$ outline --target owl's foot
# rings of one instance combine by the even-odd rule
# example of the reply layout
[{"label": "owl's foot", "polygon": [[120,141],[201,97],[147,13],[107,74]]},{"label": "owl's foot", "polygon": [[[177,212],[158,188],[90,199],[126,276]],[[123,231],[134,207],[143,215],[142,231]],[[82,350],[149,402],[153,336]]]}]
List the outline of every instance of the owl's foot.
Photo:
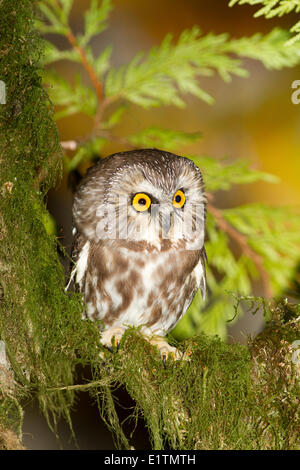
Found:
[{"label": "owl's foot", "polygon": [[168,344],[164,338],[160,337],[154,337],[149,339],[149,342],[156,347],[157,347],[160,352],[163,363],[165,367],[166,365],[166,361],[169,356],[173,357],[174,360],[179,360],[183,359],[183,354],[176,348]]},{"label": "owl's foot", "polygon": [[125,330],[126,329],[124,329],[120,327],[116,327],[105,330],[102,334],[101,339],[101,343],[106,347],[112,352],[113,351],[113,347],[117,347],[118,350],[120,343],[120,342]]}]

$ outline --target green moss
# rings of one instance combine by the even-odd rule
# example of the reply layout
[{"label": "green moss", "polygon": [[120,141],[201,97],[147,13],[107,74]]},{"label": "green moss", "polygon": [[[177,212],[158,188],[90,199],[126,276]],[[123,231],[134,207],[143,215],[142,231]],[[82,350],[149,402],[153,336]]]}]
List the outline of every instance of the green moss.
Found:
[{"label": "green moss", "polygon": [[[56,125],[53,119],[53,109],[42,86],[38,60],[42,52],[42,41],[33,27],[34,2],[23,0],[18,1],[4,0],[1,4],[0,26],[1,34],[0,50],[6,52],[1,55],[0,76],[6,86],[6,105],[0,105],[1,160],[0,175],[1,210],[0,221],[1,296],[0,301],[0,339],[5,342],[7,354],[12,365],[16,383],[14,400],[16,404],[25,395],[35,390],[40,399],[42,407],[47,417],[53,414],[55,424],[56,417],[63,413],[68,416],[74,398],[72,393],[58,393],[47,398],[42,392],[46,386],[53,384],[71,384],[79,350],[84,362],[92,354],[86,348],[86,337],[94,346],[98,338],[95,326],[81,321],[82,301],[78,295],[67,295],[64,291],[64,274],[57,255],[56,242],[53,236],[47,234],[44,224],[45,217],[44,196],[49,188],[54,185],[61,172],[61,153]],[[17,429],[20,424],[20,415],[11,412],[11,425]],[[4,417],[0,411],[0,420],[7,424],[8,416]]]},{"label": "green moss", "polygon": [[125,434],[122,424],[119,420],[116,393],[118,389],[125,389],[136,404],[129,418],[134,423],[140,415],[145,422],[153,449],[299,449],[299,366],[291,360],[291,341],[300,334],[296,314],[290,322],[274,321],[268,327],[267,338],[262,333],[246,347],[242,345],[227,345],[217,337],[213,338],[202,335],[180,344],[180,350],[189,351],[189,360],[174,362],[170,357],[165,368],[158,353],[135,329],[128,330],[124,336],[119,350],[112,353],[106,352],[104,361],[94,367],[93,381],[74,387],[82,391],[89,391],[92,397],[97,401],[100,413],[115,437],[117,447],[129,449],[134,445],[134,437]]}]

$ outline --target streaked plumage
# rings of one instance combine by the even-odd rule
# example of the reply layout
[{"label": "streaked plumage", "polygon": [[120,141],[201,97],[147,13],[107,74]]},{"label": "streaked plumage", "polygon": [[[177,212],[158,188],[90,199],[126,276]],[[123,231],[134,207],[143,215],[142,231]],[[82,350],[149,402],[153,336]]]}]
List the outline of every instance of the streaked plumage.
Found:
[{"label": "streaked plumage", "polygon": [[[116,328],[123,330],[129,325],[142,326],[141,330],[147,335],[165,336],[175,325],[186,311],[199,287],[204,298],[206,289],[204,236],[205,230],[205,199],[201,172],[191,160],[166,152],[154,149],[146,149],[119,153],[108,157],[89,169],[75,195],[73,213],[76,235],[73,252],[75,264],[72,273],[79,288],[84,293],[87,317],[102,320],[106,334],[104,342],[109,342],[109,332]],[[185,217],[187,222],[183,234],[180,228]]]}]

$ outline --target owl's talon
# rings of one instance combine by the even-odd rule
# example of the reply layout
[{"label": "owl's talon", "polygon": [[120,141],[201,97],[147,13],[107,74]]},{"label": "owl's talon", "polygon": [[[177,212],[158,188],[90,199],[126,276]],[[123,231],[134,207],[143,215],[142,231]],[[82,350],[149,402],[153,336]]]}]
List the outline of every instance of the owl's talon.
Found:
[{"label": "owl's talon", "polygon": [[101,342],[109,351],[113,352],[116,347],[117,352],[118,351],[120,346],[121,339],[124,332],[124,329],[123,329],[119,327],[117,327],[106,330],[102,333]]},{"label": "owl's talon", "polygon": [[166,360],[167,358],[166,354],[164,354],[162,355],[163,367],[166,368]]},{"label": "owl's talon", "polygon": [[150,339],[150,343],[156,347],[157,347],[160,352],[163,363],[164,368],[166,368],[166,364],[167,358],[171,356],[175,360],[181,360],[183,357],[182,353],[176,348],[168,344],[164,339],[164,338],[159,337],[155,337]]}]

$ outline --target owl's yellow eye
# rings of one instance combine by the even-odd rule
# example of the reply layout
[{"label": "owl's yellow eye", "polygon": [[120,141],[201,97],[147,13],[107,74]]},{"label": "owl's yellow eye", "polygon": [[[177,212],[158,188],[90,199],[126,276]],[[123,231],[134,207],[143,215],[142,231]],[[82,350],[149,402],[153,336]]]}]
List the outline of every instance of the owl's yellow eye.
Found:
[{"label": "owl's yellow eye", "polygon": [[176,208],[182,208],[184,205],[186,200],[184,192],[181,190],[177,190],[173,197],[173,206]]},{"label": "owl's yellow eye", "polygon": [[141,212],[146,211],[150,208],[151,204],[151,199],[147,194],[143,193],[139,193],[135,194],[132,200],[132,205],[136,211]]}]

